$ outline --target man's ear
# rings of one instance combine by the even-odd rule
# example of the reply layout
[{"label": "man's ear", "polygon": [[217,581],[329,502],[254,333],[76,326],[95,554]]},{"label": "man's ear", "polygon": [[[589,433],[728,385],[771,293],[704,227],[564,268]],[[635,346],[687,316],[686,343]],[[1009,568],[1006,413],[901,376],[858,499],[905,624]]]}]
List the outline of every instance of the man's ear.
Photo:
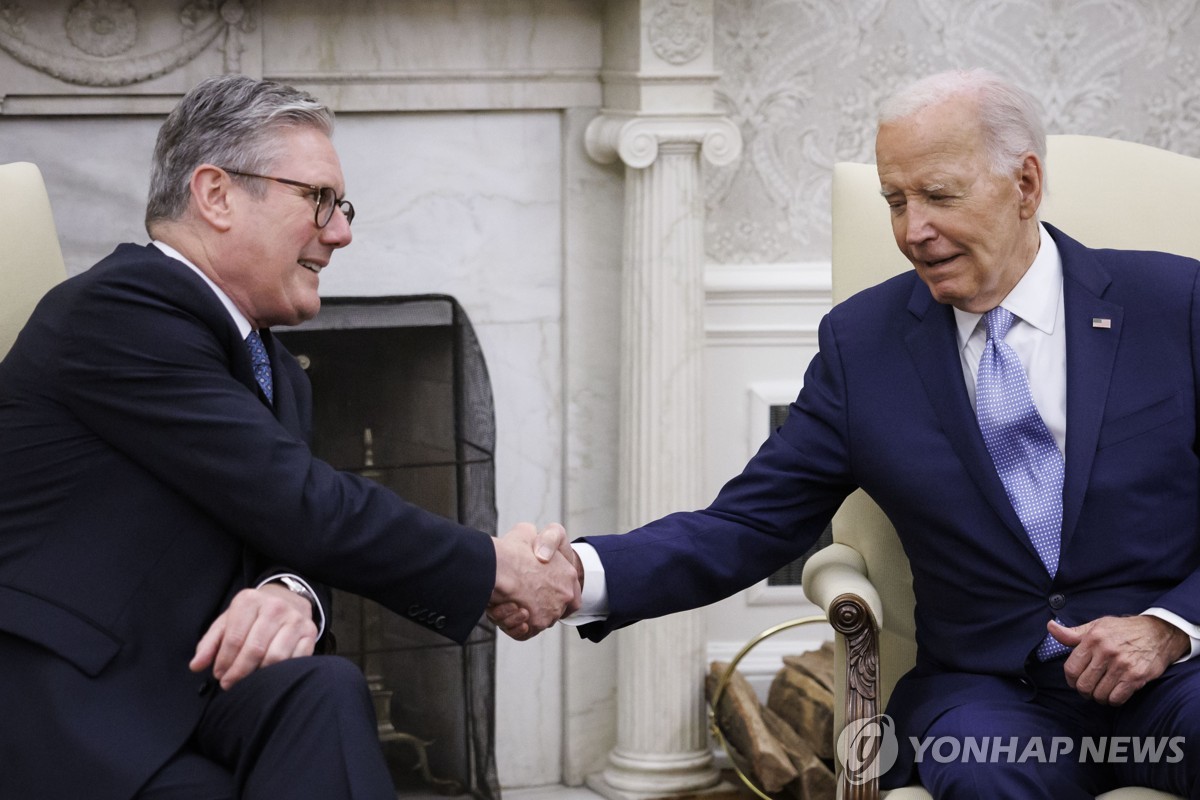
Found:
[{"label": "man's ear", "polygon": [[1024,158],[1017,177],[1017,186],[1021,196],[1020,207],[1020,214],[1022,219],[1030,219],[1035,218],[1042,199],[1043,185],[1043,166],[1038,156],[1032,153],[1027,153]]},{"label": "man's ear", "polygon": [[210,164],[202,164],[193,171],[189,184],[192,206],[196,214],[216,230],[222,232],[228,231],[232,224],[232,216],[237,198],[232,195],[233,177],[223,170]]}]

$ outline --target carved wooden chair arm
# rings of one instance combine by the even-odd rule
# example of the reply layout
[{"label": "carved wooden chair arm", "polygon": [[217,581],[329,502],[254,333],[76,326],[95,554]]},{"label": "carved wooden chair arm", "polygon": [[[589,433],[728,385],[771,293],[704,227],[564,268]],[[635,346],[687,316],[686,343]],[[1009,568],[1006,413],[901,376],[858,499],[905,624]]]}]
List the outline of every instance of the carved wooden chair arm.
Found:
[{"label": "carved wooden chair arm", "polygon": [[[861,555],[851,547],[836,542],[811,556],[805,564],[802,580],[806,596],[825,612],[830,623],[844,639],[846,659],[844,724],[848,726],[859,720],[875,720],[878,714],[879,657],[878,632],[882,617],[882,606],[878,592],[865,575],[866,565]],[[867,756],[859,766],[843,763],[839,776],[839,799],[844,800],[875,800],[879,797],[877,759]]]}]

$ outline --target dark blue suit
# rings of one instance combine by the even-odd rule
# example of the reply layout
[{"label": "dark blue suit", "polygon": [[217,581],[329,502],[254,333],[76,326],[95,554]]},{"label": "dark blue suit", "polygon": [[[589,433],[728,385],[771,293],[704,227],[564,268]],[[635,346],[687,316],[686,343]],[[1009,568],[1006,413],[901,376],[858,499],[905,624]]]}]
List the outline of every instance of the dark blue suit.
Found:
[{"label": "dark blue suit", "polygon": [[[583,629],[590,639],[640,619],[711,603],[764,578],[811,546],[847,493],[860,486],[880,505],[895,527],[912,564],[919,663],[898,685],[888,706],[903,736],[918,735],[945,709],[1000,691],[1020,696],[1028,658],[1054,615],[1050,595],[1064,595],[1058,615],[1069,626],[1107,615],[1137,614],[1154,605],[1190,620],[1200,620],[1200,471],[1197,456],[1197,382],[1200,378],[1200,263],[1161,253],[1091,250],[1050,228],[1063,260],[1067,363],[1066,475],[1061,559],[1057,577],[1049,578],[1015,514],[988,455],[964,385],[952,307],[937,304],[913,271],[856,295],[833,309],[820,326],[819,351],[786,421],[707,509],[663,518],[623,536],[591,538],[605,566],[611,611],[610,619]],[[1111,319],[1111,328],[1093,327],[1092,318]]]},{"label": "dark blue suit", "polygon": [[315,460],[307,447],[311,395],[303,372],[282,346],[265,336],[273,365],[275,406],[269,407],[255,382],[246,348],[223,306],[195,273],[154,248],[123,245],[92,269],[55,287],[44,299],[0,367],[0,726],[0,797],[127,798],[191,736],[216,689],[187,668],[199,638],[237,592],[281,564],[318,582],[361,593],[459,642],[465,639],[481,616],[494,586],[495,555],[490,537],[423,511],[380,487]]}]

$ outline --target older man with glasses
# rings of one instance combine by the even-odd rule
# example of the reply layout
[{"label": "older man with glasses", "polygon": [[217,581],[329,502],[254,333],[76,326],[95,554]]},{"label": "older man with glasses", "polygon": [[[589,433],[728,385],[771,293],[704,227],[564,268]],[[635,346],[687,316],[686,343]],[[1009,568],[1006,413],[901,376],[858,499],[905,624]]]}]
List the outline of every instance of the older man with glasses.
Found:
[{"label": "older man with glasses", "polygon": [[150,245],[121,244],[109,257],[48,293],[0,367],[0,719],[0,797],[27,798],[394,798],[394,790],[376,738],[374,712],[362,675],[348,660],[313,653],[329,651],[327,584],[367,596],[458,642],[465,640],[490,603],[516,602],[531,612],[530,636],[579,604],[576,571],[561,558],[543,568],[532,555],[533,527],[521,524],[499,540],[423,511],[371,482],[315,460],[307,446],[312,394],[297,361],[270,335],[270,326],[309,320],[319,310],[318,279],[336,250],[350,244],[353,212],[332,140],[333,114],[307,94],[272,82],[227,75],[205,81],[184,97],[162,126],[155,149],[146,219]]}]

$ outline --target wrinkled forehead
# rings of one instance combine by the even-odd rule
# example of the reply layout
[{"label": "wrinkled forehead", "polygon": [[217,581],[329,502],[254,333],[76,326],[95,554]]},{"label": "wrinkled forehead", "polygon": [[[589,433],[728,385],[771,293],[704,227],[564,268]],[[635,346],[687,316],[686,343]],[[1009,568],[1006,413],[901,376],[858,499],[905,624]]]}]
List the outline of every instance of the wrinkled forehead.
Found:
[{"label": "wrinkled forehead", "polygon": [[984,146],[984,132],[977,103],[973,98],[965,96],[954,96],[945,100],[923,106],[906,115],[881,122],[877,130],[876,143],[877,156],[882,151],[890,152],[894,148],[904,149],[928,147],[980,148]]},{"label": "wrinkled forehead", "polygon": [[881,183],[901,180],[906,184],[944,181],[976,172],[985,161],[985,145],[982,127],[975,115],[961,104],[944,103],[934,106],[928,106],[908,116],[881,123],[876,138],[876,157]]}]

